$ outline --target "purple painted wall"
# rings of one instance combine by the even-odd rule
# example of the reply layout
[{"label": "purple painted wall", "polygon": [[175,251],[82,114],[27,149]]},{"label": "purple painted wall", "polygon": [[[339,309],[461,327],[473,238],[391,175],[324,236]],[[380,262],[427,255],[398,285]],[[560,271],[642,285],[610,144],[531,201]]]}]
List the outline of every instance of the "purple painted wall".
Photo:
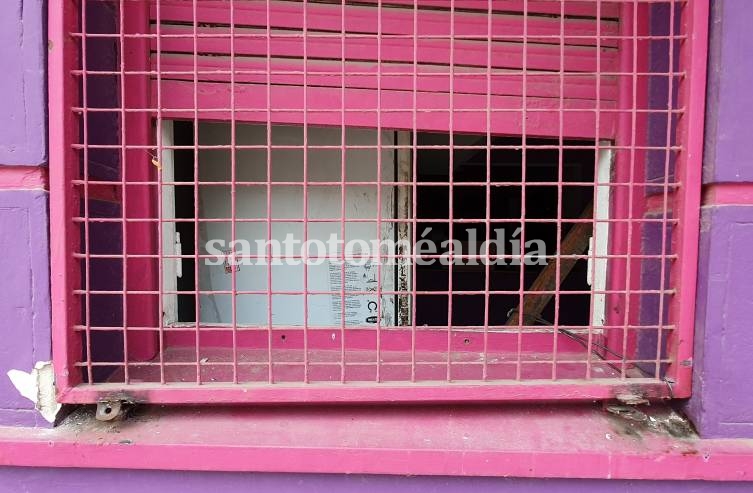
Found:
[{"label": "purple painted wall", "polygon": [[[753,437],[753,395],[750,391],[750,383],[753,378],[753,367],[748,360],[753,351],[753,298],[750,291],[753,267],[753,204],[738,206],[708,206],[703,209],[700,251],[693,396],[686,410],[701,434],[707,438]],[[704,165],[704,179],[707,184],[729,183],[746,184],[753,182],[753,156],[749,148],[753,127],[753,65],[750,58],[753,42],[749,27],[753,24],[753,8],[748,0],[712,0],[708,97]]]},{"label": "purple painted wall", "polygon": [[753,159],[749,148],[753,118],[753,65],[749,56],[753,48],[753,39],[750,35],[750,29],[753,24],[753,11],[749,0],[712,0],[708,89],[708,101],[704,177],[705,183],[732,182],[753,182]]},{"label": "purple painted wall", "polygon": [[753,379],[753,367],[748,360],[753,351],[753,297],[750,290],[753,273],[753,255],[750,250],[753,243],[753,206],[704,207],[702,219],[699,278],[705,281],[699,283],[695,354],[694,393],[687,410],[703,437],[753,437],[753,395],[750,391],[750,383]]},{"label": "purple painted wall", "polygon": [[0,468],[0,492],[43,491],[53,485],[58,493],[93,491],[100,493],[122,492],[126,488],[131,491],[197,493],[215,491],[267,493],[341,493],[359,491],[378,493],[389,492],[411,493],[415,492],[430,493],[472,492],[477,493],[553,493],[635,493],[639,492],[668,493],[680,491],[684,493],[727,493],[750,492],[750,483],[683,482],[665,481],[553,480],[510,478],[400,477],[394,476],[271,474],[196,473],[176,472],[107,470]]},{"label": "purple painted wall", "polygon": [[[45,424],[30,401],[20,396],[5,375],[12,368],[30,371],[36,361],[50,360],[49,246],[48,237],[47,192],[40,190],[11,191],[5,190],[0,192],[0,272],[2,279],[0,286],[0,411],[0,424],[32,426]],[[46,40],[44,24],[45,10],[43,0],[4,0],[0,6],[0,67],[5,68],[0,81],[0,92],[4,96],[0,105],[0,170],[9,165],[46,166],[47,153],[46,136]]]},{"label": "purple painted wall", "polygon": [[43,165],[47,160],[46,144],[46,90],[45,86],[46,54],[46,39],[44,25],[45,11],[45,0],[3,0],[0,9],[0,66],[4,68],[0,81],[0,92],[2,99],[0,106],[0,165]]},{"label": "purple painted wall", "polygon": [[0,386],[0,424],[30,426],[46,424],[34,407],[32,402],[19,395],[5,374],[10,368],[29,372],[36,362],[50,360],[50,316],[47,193],[40,191],[0,191],[0,268],[2,279],[0,294]]}]

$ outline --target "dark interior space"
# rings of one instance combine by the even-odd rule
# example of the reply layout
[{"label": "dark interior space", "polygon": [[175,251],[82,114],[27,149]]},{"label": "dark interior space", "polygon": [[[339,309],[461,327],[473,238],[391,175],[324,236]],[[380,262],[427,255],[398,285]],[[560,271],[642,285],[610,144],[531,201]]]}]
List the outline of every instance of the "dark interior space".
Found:
[{"label": "dark interior space", "polygon": [[[174,166],[174,177],[176,182],[187,182],[188,185],[175,185],[175,197],[176,232],[180,234],[182,246],[182,255],[195,255],[195,225],[193,221],[195,217],[195,207],[194,166]],[[190,293],[178,295],[178,317],[181,322],[196,322],[196,296]],[[182,258],[182,276],[177,279],[178,291],[195,291],[195,260],[190,258]],[[175,145],[189,147],[194,145],[194,126],[192,122],[182,121],[174,121],[174,139]],[[176,163],[194,163],[194,152],[192,148],[174,150],[174,158]]]},{"label": "dark interior space", "polygon": [[[500,237],[498,230],[502,229],[506,254],[514,254],[510,241],[519,227],[525,230],[516,236],[526,240],[539,239],[546,243],[546,255],[558,254],[557,223],[530,222],[535,219],[557,219],[561,200],[561,240],[574,224],[567,219],[578,218],[593,199],[594,190],[595,150],[568,148],[568,146],[590,146],[590,142],[568,141],[563,142],[561,178],[559,173],[560,153],[557,140],[527,139],[525,155],[525,178],[523,172],[522,138],[492,137],[492,147],[489,158],[489,214],[492,237]],[[463,242],[463,254],[477,253],[487,236],[485,224],[462,222],[471,219],[485,221],[487,212],[487,158],[486,137],[482,135],[455,135],[452,151],[448,134],[419,133],[417,141],[417,198],[418,238],[428,226],[432,231],[425,237],[432,239],[437,246],[450,238],[450,223],[452,223],[452,237]],[[480,293],[452,295],[452,326],[484,326],[486,269],[480,261],[477,265],[452,265],[452,291],[476,291]],[[416,297],[417,326],[448,326],[448,296],[423,294]],[[560,296],[559,325],[589,325],[590,296],[573,294]],[[432,265],[417,266],[416,287],[418,291],[449,291],[450,267],[436,262]],[[489,265],[489,290],[494,291],[516,291],[520,289],[521,267],[508,260],[506,265]],[[520,298],[517,293],[490,295],[488,324],[494,326],[505,325],[509,312],[518,306]],[[563,291],[588,290],[586,261],[580,259],[559,288]],[[544,267],[537,265],[523,265],[524,288],[528,290]],[[554,323],[555,303],[551,300],[536,324]],[[475,253],[468,251],[469,235],[474,231],[477,244]],[[521,223],[523,188],[520,183],[525,179],[525,221]],[[560,198],[556,182],[561,180],[563,184]],[[451,172],[453,182],[451,202],[449,182]],[[441,222],[420,222],[425,219],[446,220]],[[454,154],[450,171],[450,151]],[[450,203],[452,203],[452,221],[450,221]]]}]

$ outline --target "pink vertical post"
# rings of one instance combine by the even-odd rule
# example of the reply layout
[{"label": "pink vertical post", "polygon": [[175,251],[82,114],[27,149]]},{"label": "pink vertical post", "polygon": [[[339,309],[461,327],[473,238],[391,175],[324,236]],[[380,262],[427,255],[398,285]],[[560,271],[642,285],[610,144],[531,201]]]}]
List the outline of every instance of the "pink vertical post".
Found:
[{"label": "pink vertical post", "polygon": [[[149,16],[149,2],[145,0],[126,1],[121,28],[123,39],[122,63],[125,72],[122,79],[123,106],[125,110],[122,133],[123,157],[121,172],[127,185],[123,191],[123,212],[125,224],[124,249],[125,256],[140,255],[156,255],[158,251],[155,224],[149,221],[139,222],[130,219],[154,219],[156,215],[156,187],[135,182],[156,182],[155,167],[151,161],[149,146],[154,143],[149,96],[150,77],[144,72],[150,71],[150,39],[144,36],[150,33]],[[159,322],[158,297],[152,294],[129,294],[130,291],[158,292],[158,263],[156,259],[128,257],[125,261],[126,265],[124,280],[127,301],[124,319],[127,358],[139,361],[150,360],[155,356],[157,349],[157,332],[141,331],[128,332],[129,327],[156,327]]]},{"label": "pink vertical post", "polygon": [[78,201],[72,192],[70,181],[77,176],[74,172],[78,154],[72,147],[77,137],[78,122],[72,110],[76,104],[77,84],[70,71],[76,65],[77,49],[75,41],[69,34],[69,29],[74,26],[77,13],[77,2],[66,0],[55,8],[49,8],[48,29],[50,48],[48,63],[49,126],[50,220],[50,238],[52,322],[52,346],[57,386],[61,393],[81,382],[81,374],[73,369],[73,362],[80,360],[82,347],[79,334],[72,329],[80,318],[80,302],[72,293],[75,281],[80,277],[79,268],[72,255],[72,251],[79,251],[79,232],[72,222],[72,217],[78,215]]},{"label": "pink vertical post", "polygon": [[672,379],[674,397],[690,397],[692,380],[693,337],[695,318],[696,281],[697,275],[701,193],[708,41],[709,0],[699,0],[685,5],[682,14],[683,31],[687,37],[682,43],[680,58],[681,67],[687,75],[679,82],[680,95],[679,100],[684,102],[685,110],[678,123],[678,141],[684,144],[678,155],[676,174],[679,183],[677,199],[674,204],[674,216],[681,219],[673,231],[673,249],[681,260],[679,265],[674,265],[670,274],[671,284],[677,291],[670,303],[670,322],[676,325],[668,340],[668,352],[673,356],[667,377]]}]

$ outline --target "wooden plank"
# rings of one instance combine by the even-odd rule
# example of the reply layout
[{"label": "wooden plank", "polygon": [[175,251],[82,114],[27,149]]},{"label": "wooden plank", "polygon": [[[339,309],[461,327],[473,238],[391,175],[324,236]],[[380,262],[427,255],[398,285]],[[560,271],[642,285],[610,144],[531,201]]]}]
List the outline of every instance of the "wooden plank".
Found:
[{"label": "wooden plank", "polygon": [[[302,3],[296,2],[270,1],[268,11],[266,2],[248,2],[236,3],[232,16],[226,0],[201,0],[196,13],[196,21],[201,24],[218,24],[266,28],[268,22],[272,29],[303,30],[305,17],[307,30],[340,33],[343,29],[343,9],[341,5],[316,3],[308,5],[305,9]],[[472,36],[487,37],[489,29],[487,13],[457,11],[454,15],[454,27],[449,11],[419,9],[414,15],[413,9],[398,8],[383,6],[381,11],[374,6],[362,6],[346,5],[344,26],[347,33],[377,34],[381,12],[381,33],[387,35],[414,36],[414,22],[418,23],[418,34],[422,36],[448,36],[454,31],[454,36]],[[531,16],[527,18],[527,27],[524,27],[524,17],[519,14],[494,14],[491,24],[492,36],[496,39],[519,40],[527,32],[530,41],[559,44],[561,34],[575,44],[596,45],[597,31],[603,36],[602,46],[617,47],[619,27],[615,21],[602,21],[599,30],[596,20],[568,17],[563,20],[553,16]],[[159,14],[160,23],[194,23],[193,3],[189,0],[161,0]],[[152,3],[151,16],[155,21],[158,17],[157,6]]]},{"label": "wooden plank", "polygon": [[[521,324],[520,317],[521,308],[520,304],[509,316],[506,325],[511,326],[524,325],[522,326],[534,325],[554,295],[550,291],[557,290],[570,273],[578,260],[573,258],[560,258],[547,264],[524,294],[522,305],[523,320]],[[594,223],[575,223],[559,245],[559,255],[565,256],[582,255],[588,249]],[[593,204],[589,203],[580,216],[581,219],[593,219]],[[557,282],[557,267],[559,263],[559,286]],[[545,291],[549,293],[535,294],[540,291]]]},{"label": "wooden plank", "polygon": [[[307,85],[340,88],[344,84],[346,88],[377,89],[379,85],[377,76],[380,72],[378,65],[371,62],[346,62],[343,69],[341,62],[310,60],[304,65],[303,59],[289,59],[275,58],[270,61],[271,72],[267,73],[267,60],[263,57],[236,57],[234,64],[236,83],[266,84],[268,80],[274,85],[303,85],[305,68]],[[428,65],[417,65],[415,78],[413,65],[397,64],[381,64],[381,89],[426,92],[448,92],[450,88],[450,75],[448,68]],[[559,98],[561,89],[563,99],[596,99],[595,75],[566,74],[561,88],[559,74],[541,73],[527,75],[527,96]],[[162,70],[162,78],[194,81],[194,56],[185,54],[163,54],[158,67],[156,56],[152,56],[152,71]],[[468,67],[456,67],[453,88],[456,93],[487,94],[488,84],[485,69]],[[199,81],[216,82],[230,82],[230,57],[201,56],[196,61]],[[490,77],[492,95],[522,96],[522,75],[495,71]],[[616,77],[603,76],[600,87],[601,102],[616,101],[617,93]]]},{"label": "wooden plank", "polygon": [[[125,112],[121,118],[122,131],[121,142],[123,152],[121,156],[121,186],[124,190],[123,217],[157,217],[157,210],[154,189],[147,185],[132,185],[126,189],[125,182],[156,181],[156,169],[151,163],[151,159],[141,146],[154,144],[154,136],[151,115],[141,112]],[[133,2],[129,7],[129,14],[123,20],[122,31],[125,36],[122,42],[123,53],[122,102],[123,108],[137,108],[149,104],[150,79],[145,73],[149,68],[149,41],[143,35],[149,33],[148,4],[141,2]],[[155,228],[151,224],[130,222],[125,224],[122,242],[126,259],[123,274],[123,283],[125,291],[150,291],[159,289],[159,262],[155,259],[137,257],[137,255],[157,253],[159,247]],[[128,327],[158,327],[160,318],[158,296],[125,295],[123,324]],[[153,358],[160,349],[157,333],[128,331],[123,347],[126,361],[147,361]]]},{"label": "wooden plank", "polygon": [[[449,95],[445,93],[417,93],[415,111],[412,92],[384,90],[381,99],[381,126],[385,128],[411,130],[415,127],[422,131],[449,132]],[[340,110],[343,104],[340,88],[308,87],[307,110],[307,122],[312,125],[343,125],[374,128],[378,125],[377,91],[361,89],[345,89],[346,122],[342,121]],[[194,118],[194,94],[197,98],[200,118],[210,120],[229,120],[232,112],[229,83],[195,83],[186,81],[162,80],[161,91],[164,118]],[[270,102],[272,109],[272,122],[283,124],[302,124],[304,111],[302,86],[271,86],[271,102],[266,99],[266,86],[253,84],[235,84],[235,114],[237,121],[265,123]],[[487,98],[483,95],[460,94],[454,96],[454,132],[485,133],[487,126]],[[528,98],[527,133],[531,136],[553,137],[560,135],[559,100],[548,98]],[[566,111],[563,115],[563,138],[596,139],[596,121],[593,101],[579,100],[564,100],[565,108],[584,111]],[[512,110],[491,112],[490,129],[494,135],[519,135],[522,130],[522,98],[507,96],[493,96],[491,100],[492,108]],[[603,112],[601,116],[599,138],[614,138],[615,112]],[[156,100],[157,82],[152,82],[152,99]],[[602,109],[608,109],[608,105],[602,104]]]},{"label": "wooden plank", "polygon": [[[419,39],[414,51],[414,40],[406,38],[384,38],[380,41],[374,37],[349,37],[344,40],[336,35],[309,34],[306,49],[307,57],[337,61],[342,59],[343,42],[346,60],[369,60],[387,62],[413,63],[415,58],[418,63],[448,65],[451,58],[451,44],[450,40]],[[599,67],[594,47],[566,46],[561,51],[559,46],[550,45],[495,42],[491,46],[493,67],[520,70],[524,67],[528,70],[541,70],[573,72],[614,72],[618,70],[618,50],[603,49],[600,54],[601,62]],[[161,51],[170,52],[229,55],[231,51],[230,29],[225,27],[208,27],[202,26],[197,29],[198,37],[194,43],[192,26],[172,25],[162,27]],[[298,33],[274,33],[269,40],[264,30],[235,29],[234,51],[235,55],[286,57],[302,58],[304,51],[304,40]],[[456,39],[452,41],[455,65],[488,67],[487,42]],[[156,39],[152,38],[152,50],[157,51]]]}]

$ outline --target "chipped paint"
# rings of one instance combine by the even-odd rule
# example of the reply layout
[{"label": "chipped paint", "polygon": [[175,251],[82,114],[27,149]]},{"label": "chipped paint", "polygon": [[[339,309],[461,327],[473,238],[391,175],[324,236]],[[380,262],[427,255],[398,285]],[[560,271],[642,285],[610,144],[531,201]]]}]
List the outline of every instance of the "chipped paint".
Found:
[{"label": "chipped paint", "polygon": [[62,405],[56,401],[54,379],[54,370],[51,361],[37,362],[33,369],[28,373],[22,370],[12,369],[7,372],[7,376],[21,395],[34,403],[36,408],[40,413],[44,419],[53,424]]}]

